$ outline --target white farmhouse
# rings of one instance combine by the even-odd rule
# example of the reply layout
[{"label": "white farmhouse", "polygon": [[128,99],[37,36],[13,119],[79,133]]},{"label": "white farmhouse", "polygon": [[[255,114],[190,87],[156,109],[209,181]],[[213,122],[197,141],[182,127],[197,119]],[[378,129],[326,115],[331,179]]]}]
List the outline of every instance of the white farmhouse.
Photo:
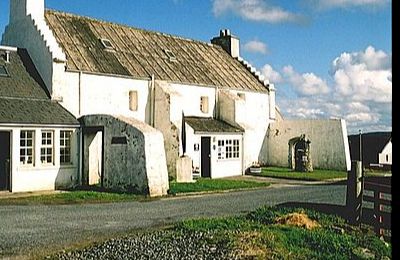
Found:
[{"label": "white farmhouse", "polygon": [[80,123],[80,146],[78,150],[81,165],[75,174],[83,184],[99,184],[111,188],[122,188],[148,192],[152,195],[163,195],[168,189],[168,176],[177,177],[177,163],[183,155],[190,159],[191,175],[214,178],[241,175],[255,162],[288,166],[302,156],[295,151],[300,137],[306,135],[312,144],[313,163],[320,168],[348,169],[350,164],[346,127],[344,120],[326,120],[290,121],[283,120],[275,105],[275,87],[240,56],[240,41],[227,30],[221,30],[219,35],[207,43],[156,32],[148,31],[52,10],[45,10],[44,0],[10,0],[10,21],[2,38],[2,44],[26,49],[31,57],[52,100],[56,101],[76,117]]},{"label": "white farmhouse", "polygon": [[382,150],[379,154],[378,157],[380,166],[381,165],[392,165],[392,144],[391,137],[388,142],[386,144]]}]

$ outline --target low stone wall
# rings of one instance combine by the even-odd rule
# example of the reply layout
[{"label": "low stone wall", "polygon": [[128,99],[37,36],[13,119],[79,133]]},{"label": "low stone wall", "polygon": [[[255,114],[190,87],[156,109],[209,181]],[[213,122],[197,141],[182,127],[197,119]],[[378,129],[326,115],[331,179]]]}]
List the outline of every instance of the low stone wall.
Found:
[{"label": "low stone wall", "polygon": [[169,187],[163,138],[160,132],[144,123],[134,119],[119,116],[101,115],[89,115],[80,119],[84,126],[84,132],[92,127],[97,129],[102,128],[103,134],[103,174],[102,178],[104,187],[113,189],[146,193],[152,196],[166,195]]},{"label": "low stone wall", "polygon": [[261,155],[260,161],[273,166],[289,167],[290,161],[289,141],[304,134],[311,142],[311,155],[314,168],[325,169],[350,170],[350,159],[349,148],[346,125],[344,120],[336,119],[331,119],[327,120],[284,120],[271,123],[264,142],[267,152]]}]

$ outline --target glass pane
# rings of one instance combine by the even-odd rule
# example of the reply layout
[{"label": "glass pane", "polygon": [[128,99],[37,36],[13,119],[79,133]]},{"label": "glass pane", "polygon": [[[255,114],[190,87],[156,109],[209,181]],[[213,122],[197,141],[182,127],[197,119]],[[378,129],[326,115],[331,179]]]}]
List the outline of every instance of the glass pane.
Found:
[{"label": "glass pane", "polygon": [[31,147],[33,146],[33,141],[31,140],[27,140],[26,146]]},{"label": "glass pane", "polygon": [[33,154],[33,149],[27,149],[27,154],[30,156],[34,155]]},{"label": "glass pane", "polygon": [[21,147],[25,147],[26,143],[26,141],[24,140],[20,140],[20,145]]},{"label": "glass pane", "polygon": [[33,131],[27,131],[27,138],[33,138]]}]

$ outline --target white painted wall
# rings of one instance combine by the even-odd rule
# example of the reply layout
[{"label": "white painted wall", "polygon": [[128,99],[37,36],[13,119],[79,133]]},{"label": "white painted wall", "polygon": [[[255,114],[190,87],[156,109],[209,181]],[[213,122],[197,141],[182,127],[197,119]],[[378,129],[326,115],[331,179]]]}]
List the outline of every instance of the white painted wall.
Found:
[{"label": "white painted wall", "polygon": [[[138,80],[130,78],[106,75],[92,74],[66,71],[63,75],[59,76],[59,83],[55,88],[55,93],[62,98],[61,104],[73,114],[77,117],[94,114],[122,115],[122,116],[134,118],[143,122],[148,122],[150,110],[149,103],[149,86],[150,82],[146,80]],[[132,111],[129,108],[129,91],[138,91],[138,111]]]},{"label": "white painted wall", "polygon": [[[242,175],[242,163],[243,153],[242,138],[242,134],[195,134],[193,129],[190,125],[186,124],[187,143],[186,150],[186,155],[192,159],[193,167],[194,169],[197,168],[201,171],[201,137],[211,137],[211,178],[220,178],[234,176],[238,176]],[[231,140],[235,139],[239,140],[239,145],[240,149],[239,154],[240,154],[239,158],[229,159],[218,159],[218,140]],[[198,145],[199,149],[198,151],[194,151],[195,144]]]},{"label": "white painted wall", "polygon": [[379,164],[393,165],[392,164],[392,144],[391,139],[385,146],[382,151],[383,152],[379,153]]},{"label": "white painted wall", "polygon": [[[26,192],[31,191],[54,190],[57,188],[64,188],[73,186],[77,184],[79,180],[79,164],[78,149],[79,139],[78,130],[73,128],[60,128],[48,127],[44,128],[36,127],[0,127],[0,131],[11,131],[11,188],[12,192]],[[35,162],[34,166],[25,166],[20,164],[20,130],[31,130],[35,131]],[[54,165],[43,165],[40,161],[41,130],[49,130],[54,131],[54,144],[53,148],[54,156]],[[69,130],[73,131],[71,149],[72,165],[61,165],[59,157],[60,155],[59,138],[60,134],[60,130]]]},{"label": "white painted wall", "polygon": [[[219,94],[219,112],[220,118],[228,122],[238,124],[245,130],[243,143],[244,155],[244,167],[245,169],[251,166],[253,162],[259,161],[261,156],[260,155],[264,153],[263,141],[266,135],[270,121],[269,104],[269,97],[268,93],[253,92],[249,91],[221,90]],[[238,93],[244,93],[244,99],[238,97]]]},{"label": "white painted wall", "polygon": [[[213,117],[214,113],[215,105],[215,88],[211,87],[204,87],[192,85],[169,84],[168,88],[171,98],[170,107],[171,105],[170,116],[170,121],[174,123],[179,129],[181,128],[182,110],[186,116],[211,117]],[[208,113],[203,113],[200,109],[200,100],[202,96],[207,96],[209,101],[208,108]]]},{"label": "white painted wall", "polygon": [[53,79],[53,60],[59,61],[58,67],[65,67],[66,57],[61,48],[58,44],[53,34],[47,25],[44,18],[44,0],[10,0],[10,21],[6,28],[2,38],[2,44],[27,49],[29,54],[44,82],[51,93],[54,84]]}]

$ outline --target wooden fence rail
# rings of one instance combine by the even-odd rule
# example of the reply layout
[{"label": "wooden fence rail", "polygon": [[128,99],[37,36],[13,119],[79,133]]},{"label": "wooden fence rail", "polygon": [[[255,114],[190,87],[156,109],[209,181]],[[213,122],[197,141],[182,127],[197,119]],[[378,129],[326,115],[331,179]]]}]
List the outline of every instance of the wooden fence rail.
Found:
[{"label": "wooden fence rail", "polygon": [[[391,193],[391,188],[390,179],[381,179],[377,178],[369,180],[367,177],[364,181],[363,193],[362,200],[363,200],[362,207],[362,218],[373,225],[375,231],[377,235],[387,238],[391,238],[391,200],[392,202]],[[372,207],[367,207],[368,202],[374,206]]]}]

